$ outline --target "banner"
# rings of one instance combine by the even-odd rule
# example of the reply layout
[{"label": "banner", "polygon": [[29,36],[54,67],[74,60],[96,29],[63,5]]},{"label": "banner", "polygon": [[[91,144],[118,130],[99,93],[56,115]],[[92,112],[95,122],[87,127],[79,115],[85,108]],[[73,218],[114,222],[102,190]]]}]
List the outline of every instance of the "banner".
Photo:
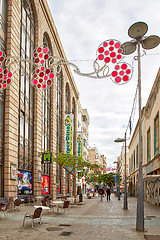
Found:
[{"label": "banner", "polygon": [[83,157],[83,141],[82,134],[78,134],[77,141],[77,156],[82,157]]},{"label": "banner", "polygon": [[71,154],[72,156],[73,152],[73,114],[66,114],[65,117],[65,153],[67,154]]},{"label": "banner", "polygon": [[49,176],[42,175],[42,188],[41,193],[44,194],[49,194]]}]

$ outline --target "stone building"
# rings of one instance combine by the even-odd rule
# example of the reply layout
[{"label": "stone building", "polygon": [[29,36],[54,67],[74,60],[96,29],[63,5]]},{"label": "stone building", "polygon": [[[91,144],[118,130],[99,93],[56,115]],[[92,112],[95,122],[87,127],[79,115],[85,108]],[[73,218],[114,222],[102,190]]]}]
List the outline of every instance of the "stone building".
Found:
[{"label": "stone building", "polygon": [[[144,191],[144,200],[151,203],[156,205],[160,205],[160,148],[159,141],[160,137],[159,124],[160,100],[160,70],[159,70],[150,93],[149,97],[145,106],[142,111],[142,163],[143,169]],[[138,156],[138,134],[139,136],[138,122],[134,132],[134,133],[130,142],[129,149],[129,163],[130,189],[133,195],[137,195],[138,185],[138,165],[139,161]]]},{"label": "stone building", "polygon": [[[4,79],[3,84],[0,79],[0,125],[1,129],[0,134],[0,196],[9,197],[17,197],[17,195],[33,194],[36,196],[43,194],[51,194],[55,199],[57,194],[67,195],[68,194],[73,194],[73,185],[72,178],[57,164],[52,162],[42,163],[42,153],[46,150],[55,153],[56,151],[65,152],[65,121],[66,115],[72,118],[73,126],[73,142],[72,153],[77,155],[77,108],[79,100],[79,94],[68,64],[55,63],[57,58],[67,59],[49,8],[46,0],[0,0],[0,51],[2,66],[5,68],[1,70],[6,78],[6,70],[11,72],[8,78],[12,75],[12,83],[9,79]],[[2,59],[4,52],[6,57]],[[18,182],[16,174],[18,170]],[[8,67],[7,65],[6,56],[8,60]],[[74,185],[74,192],[76,190]]]}]

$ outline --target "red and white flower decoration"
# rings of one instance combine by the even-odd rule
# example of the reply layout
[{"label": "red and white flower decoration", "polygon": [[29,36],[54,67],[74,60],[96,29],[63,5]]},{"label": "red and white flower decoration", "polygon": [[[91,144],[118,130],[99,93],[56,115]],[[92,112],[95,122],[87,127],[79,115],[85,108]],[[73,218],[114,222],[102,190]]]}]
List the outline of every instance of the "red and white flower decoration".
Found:
[{"label": "red and white flower decoration", "polygon": [[50,69],[45,67],[46,60],[47,61],[48,61],[50,57],[48,53],[49,51],[49,49],[47,48],[43,48],[39,47],[35,50],[34,55],[34,60],[36,67],[36,69],[34,73],[33,74],[32,80],[31,82],[34,87],[39,88],[46,89],[52,85],[53,84],[53,80],[54,76],[53,71]]},{"label": "red and white flower decoration", "polygon": [[121,47],[121,43],[117,40],[116,40],[110,39],[112,40],[107,40],[100,44],[97,51],[97,57],[96,61],[97,61],[99,65],[99,69],[103,69],[104,66],[107,67],[109,73],[108,73],[113,81],[113,82],[118,84],[122,84],[126,83],[131,79],[133,71],[132,66],[129,64],[124,62],[122,63],[123,56],[122,54],[123,50]]},{"label": "red and white flower decoration", "polygon": [[2,67],[2,63],[5,61],[6,57],[3,51],[0,51],[0,89],[5,89],[10,85],[12,81],[11,76],[12,78],[12,72],[8,71],[7,69]]}]

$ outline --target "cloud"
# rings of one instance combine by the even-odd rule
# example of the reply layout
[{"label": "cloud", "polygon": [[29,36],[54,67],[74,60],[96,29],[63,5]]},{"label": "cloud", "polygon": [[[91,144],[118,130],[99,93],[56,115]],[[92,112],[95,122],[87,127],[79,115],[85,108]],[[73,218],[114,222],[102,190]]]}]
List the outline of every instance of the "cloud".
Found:
[{"label": "cloud", "polygon": [[[143,1],[135,0],[134,1],[120,0],[74,0],[48,0],[49,5],[63,46],[66,53],[67,59],[72,60],[80,68],[81,72],[88,73],[93,71],[93,62],[96,58],[96,52],[99,45],[104,41],[110,39],[116,39],[123,43],[132,39],[128,36],[128,28],[134,23],[138,21],[145,21],[148,25],[148,30],[147,35],[155,34],[160,36],[160,27],[159,29],[160,17],[159,11],[160,7],[160,1],[154,0],[141,0]],[[137,55],[136,51],[135,53],[125,58],[124,61],[131,64],[133,63],[134,71],[132,79],[127,84],[119,86],[113,83],[110,78],[99,80],[90,79],[86,77],[79,76],[72,71],[80,95],[80,99],[82,107],[87,109],[90,117],[89,134],[89,145],[92,146],[96,145],[100,152],[106,156],[109,162],[114,162],[119,155],[122,144],[115,144],[114,141],[117,137],[123,137],[130,117],[137,84],[138,75],[137,70],[137,61],[133,61],[133,57]],[[157,48],[143,52],[141,48],[141,65],[142,87],[142,106],[146,104],[147,99],[159,68],[160,56],[160,45]],[[136,110],[136,118],[134,124],[135,127],[138,115],[138,107]]]}]

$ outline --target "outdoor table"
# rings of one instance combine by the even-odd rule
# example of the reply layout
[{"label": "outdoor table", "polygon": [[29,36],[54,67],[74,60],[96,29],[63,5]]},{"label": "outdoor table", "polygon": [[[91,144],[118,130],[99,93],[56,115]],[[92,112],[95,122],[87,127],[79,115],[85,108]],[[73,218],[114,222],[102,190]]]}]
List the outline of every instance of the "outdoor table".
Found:
[{"label": "outdoor table", "polygon": [[36,205],[35,204],[34,208],[38,208],[41,207],[43,211],[44,210],[49,210],[50,208],[46,206]]},{"label": "outdoor table", "polygon": [[77,198],[72,197],[68,197],[67,200],[69,200],[71,204],[74,204],[74,200]]},{"label": "outdoor table", "polygon": [[65,203],[63,202],[65,201],[60,201],[62,200],[58,201],[53,201],[51,202],[57,206],[57,213],[59,213],[59,206]]}]

